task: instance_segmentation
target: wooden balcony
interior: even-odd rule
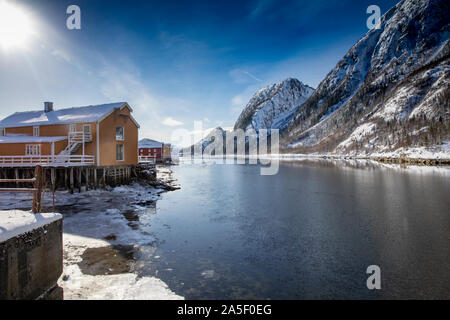
[[[91,166],[95,165],[95,156],[89,155],[40,155],[30,156],[27,155],[23,156],[0,156],[0,167],[33,167],[39,165],[45,167],[72,167],[87,166]]]

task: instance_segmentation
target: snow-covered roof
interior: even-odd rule
[[[61,109],[48,112],[44,112],[44,110],[35,111],[17,112],[7,117],[0,121],[0,128],[34,126],[58,124],[79,123],[95,122],[103,120],[108,115],[115,110],[129,105],[125,102],[120,102],[116,103],[112,103],[99,105],[94,105]]]
[[[143,139],[139,141],[139,148],[162,148],[163,144],[163,143],[150,139]]]
[[[0,136],[0,144],[17,143],[48,143],[65,140],[67,139],[67,136],[51,136],[47,137],[39,136],[14,135],[13,135],[7,135],[3,136]]]

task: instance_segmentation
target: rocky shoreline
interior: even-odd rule
[[[369,160],[387,164],[413,165],[426,166],[446,166],[450,165],[450,157],[413,157],[402,155],[397,156],[385,155],[376,155],[372,156],[368,155],[347,155],[325,154],[290,154],[287,153],[278,155],[270,156],[268,158],[278,158],[281,160],[292,160],[304,158],[329,159],[336,160]]]
[[[450,159],[434,159],[412,158],[406,158],[408,157],[403,158],[403,157],[399,158],[381,157],[371,159],[382,163],[393,164],[412,165],[433,166],[446,166],[450,165]]]

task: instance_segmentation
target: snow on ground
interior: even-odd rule
[[[447,141],[442,144],[441,146],[432,148],[419,147],[411,148],[399,148],[394,151],[390,152],[377,153],[373,153],[369,156],[374,157],[381,157],[394,158],[405,157],[413,159],[450,159],[450,143]]]
[[[66,216],[64,220],[64,243],[65,253],[64,272],[59,282],[60,286],[64,288],[65,299],[183,299],[171,291],[163,281],[154,277],[140,277],[135,273],[131,272],[118,274],[102,275],[95,275],[83,274],[78,264],[82,260],[81,256],[86,249],[104,247],[112,245],[130,245],[137,248],[141,245],[149,244],[154,240],[151,234],[150,226],[139,223],[139,228],[125,217],[123,213],[127,211],[137,215],[141,221],[147,219],[156,213],[155,208],[148,208],[147,203],[157,200],[160,190],[134,183],[133,185],[116,187],[111,192],[103,191],[94,191],[78,194],[76,213]],[[104,240],[109,237],[113,236],[113,240]]]
[[[106,247],[110,245],[107,241],[103,240],[64,233],[64,248],[65,254],[63,275],[57,283],[64,289],[64,299],[69,300],[78,300],[83,299],[96,300],[100,299],[115,300],[176,300],[184,298],[173,293],[163,281],[155,277],[139,277],[133,272],[107,275],[95,275],[83,274],[78,264],[82,260],[81,256],[86,249]]]
[[[28,232],[41,227],[47,224],[57,220],[62,219],[62,215],[55,213],[48,213],[34,214],[30,211],[14,210],[0,210],[0,242],[2,242],[12,238],[20,234]]]
[[[374,123],[364,123],[353,131],[351,135],[345,140],[339,144],[337,148],[342,148],[344,149],[348,147],[352,144],[356,142],[359,142],[366,137],[370,135],[374,132],[376,128],[376,124]]]
[[[387,121],[391,121],[398,118],[404,119],[401,116],[403,110],[407,109],[414,105],[416,100],[419,100],[419,98],[415,93],[416,89],[413,85],[412,87],[404,87],[399,89],[397,94],[395,95],[386,102],[383,107],[372,116],[373,119],[377,118],[381,118]]]
[[[140,246],[152,244],[155,240],[151,234],[151,226],[147,223],[139,223],[151,218],[156,212],[155,202],[163,191],[149,186],[136,183],[126,186],[120,186],[110,190],[92,190],[85,192],[71,194],[65,191],[55,192],[56,207],[64,216],[63,224],[64,232],[63,236],[64,248],[64,271],[58,283],[64,290],[64,299],[154,299],[184,299],[170,290],[164,282],[155,277],[141,277],[131,270],[125,273],[92,275],[83,273],[79,265],[86,250],[93,248],[110,248],[117,245],[123,245],[130,246],[138,250]],[[31,194],[20,194],[0,193],[0,209],[14,209],[9,212],[18,212],[21,216],[22,212],[13,208],[31,208]],[[43,207],[51,208],[52,198],[49,193],[45,193]],[[164,174],[169,174],[169,170],[164,168]],[[132,215],[132,219],[127,219],[127,213]]]

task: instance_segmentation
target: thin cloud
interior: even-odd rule
[[[248,71],[240,69],[234,69],[229,72],[229,75],[233,78],[234,82],[239,83],[237,84],[242,84],[251,82],[250,79],[258,82],[262,82],[264,81]]]
[[[171,117],[167,117],[162,121],[162,125],[163,124],[167,126],[176,127],[174,126],[179,126],[183,125],[183,122],[176,120]]]
[[[73,59],[71,55],[67,52],[61,49],[55,49],[50,53],[54,56],[61,58],[67,62],[70,63],[72,63]]]
[[[254,75],[247,71],[243,71],[243,73],[247,75],[253,79],[259,82],[260,82],[264,81],[258,78]]]
[[[257,18],[262,15],[266,13],[272,5],[273,0],[263,0],[258,2],[256,6],[250,13],[250,18],[253,19]]]
[[[232,106],[243,106],[245,102],[243,95],[239,94],[239,95],[234,96],[231,101],[232,102]]]

